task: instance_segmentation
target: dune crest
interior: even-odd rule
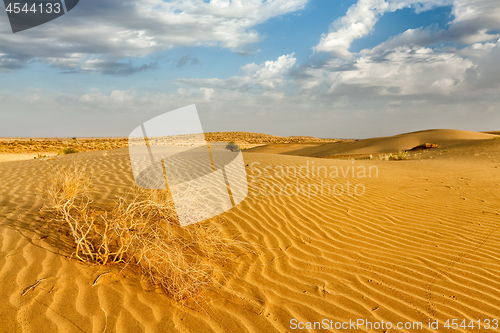
[[[312,146],[296,146],[296,149],[287,149],[285,154],[300,156],[319,157],[326,157],[338,155],[360,155],[392,153],[405,150],[410,150],[415,147],[426,143],[437,144],[441,149],[474,141],[483,140],[491,140],[498,136],[491,134],[459,130],[441,129],[435,129],[408,133],[387,137],[372,138],[355,141],[352,140],[343,142],[330,143]],[[251,152],[274,152],[266,147],[261,148],[254,148]],[[281,150],[277,147],[272,147],[275,150]]]

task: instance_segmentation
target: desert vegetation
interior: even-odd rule
[[[229,142],[226,146],[225,148],[233,152],[236,152],[240,150],[239,146],[234,142]]]
[[[386,154],[374,155],[370,155],[370,159],[373,160],[386,160],[384,161],[393,160],[407,160],[409,157],[409,153],[405,151],[400,151],[400,152],[393,154],[392,153]]]
[[[126,147],[128,143],[127,139],[2,139],[0,142],[0,153],[23,153],[32,152],[59,153],[65,149],[73,149],[82,152],[87,151],[106,150]]]
[[[48,138],[36,139],[30,138],[24,139],[20,138],[4,139],[0,139],[0,153],[21,153],[32,152],[59,153],[64,149],[73,149],[81,152],[103,150],[108,150],[128,147],[129,143],[127,138]],[[204,134],[206,141],[213,142],[233,142],[243,149],[269,144],[282,143],[298,143],[319,142],[323,143],[340,141],[335,139],[323,139],[311,137],[286,137],[276,136],[258,133],[238,132],[213,132]]]
[[[66,148],[62,148],[64,149],[60,150],[58,154],[63,155],[71,154],[80,152],[77,149],[70,147]]]
[[[111,205],[98,205],[99,194],[93,188],[94,173],[88,167],[74,159],[70,165],[53,167],[48,174],[47,180],[42,190],[46,202],[42,208],[44,215],[49,216],[48,223],[60,223],[66,227],[74,245],[74,257],[83,262],[99,265],[114,263],[121,265],[130,265],[140,268],[142,274],[152,285],[160,288],[176,301],[181,302],[198,297],[203,289],[213,284],[213,274],[222,263],[235,257],[238,252],[250,250],[248,244],[223,235],[220,228],[221,221],[212,220],[185,227],[181,227],[178,221],[173,202],[168,190],[146,190],[135,186],[124,195],[116,198]]]

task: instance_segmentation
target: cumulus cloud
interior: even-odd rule
[[[356,4],[350,7],[345,16],[335,21],[330,27],[330,32],[326,35],[322,35],[320,42],[314,50],[321,52],[329,52],[338,57],[351,59],[352,55],[349,51],[351,43],[356,39],[366,36],[373,28],[381,15],[389,8],[388,3],[383,0],[359,0]]]
[[[467,44],[489,41],[500,38],[498,31],[500,28],[500,2],[493,0],[455,0],[453,6],[452,14],[455,18],[451,23],[447,34],[449,39],[454,39]]]
[[[223,130],[245,130],[287,135],[314,135],[328,137],[362,137],[387,134],[437,127],[475,130],[496,129],[489,126],[500,121],[500,102],[498,98],[500,86],[500,42],[495,33],[499,17],[497,1],[481,0],[472,1],[458,0],[413,1],[409,0],[359,0],[343,17],[332,24],[330,32],[322,37],[315,52],[325,51],[333,54],[327,60],[317,61],[314,57],[304,63],[298,63],[293,53],[261,63],[248,63],[232,76],[224,77],[178,79],[173,82],[179,86],[178,90],[163,94],[156,94],[130,89],[67,95],[35,91],[16,93],[0,93],[0,100],[6,109],[22,110],[23,114],[34,113],[28,119],[34,129],[51,127],[47,119],[65,119],[67,113],[84,114],[95,113],[96,117],[81,118],[79,124],[69,120],[68,132],[73,125],[80,128],[89,119],[103,119],[99,124],[89,123],[87,135],[128,135],[128,130],[156,115],[193,103],[197,104],[208,131]],[[439,30],[434,26],[411,29],[391,38],[377,46],[352,54],[349,49],[353,40],[367,35],[373,30],[378,19],[386,12],[411,7],[420,12],[441,5],[453,5],[453,15],[447,29]],[[66,70],[76,67],[80,70],[95,71],[116,70],[114,74],[127,75],[127,71],[145,70],[154,67],[154,63],[143,67],[123,61],[113,70],[115,47],[97,43],[107,58],[73,46],[67,57],[59,56],[48,50],[44,61]],[[251,20],[245,11],[238,11],[237,1],[211,1],[212,9],[203,13],[212,17],[222,17],[224,12],[233,20]],[[19,66],[34,59],[29,55],[8,54],[0,48],[0,67]],[[245,28],[236,47],[230,46],[230,39],[211,40],[214,44],[238,50],[248,44],[244,38],[252,36],[252,30]],[[186,55],[171,64],[182,67],[192,63],[194,58]],[[298,5],[299,2],[274,1],[281,11],[292,10],[284,4]],[[158,44],[162,37],[146,29],[143,36],[153,36],[152,41]],[[11,121],[5,121],[0,126],[0,130],[9,133]],[[265,1],[249,1],[244,4],[260,7]],[[193,15],[202,15],[193,8],[184,9]],[[146,54],[157,47],[145,45]],[[446,47],[440,46],[439,41],[447,42]],[[74,128],[70,135],[79,135]],[[126,46],[121,54],[128,54]]]
[[[0,53],[0,72],[4,72],[7,71],[20,69],[24,67],[30,61],[30,57],[28,57],[21,55],[10,54]]]
[[[359,53],[364,54],[376,51],[391,50],[399,47],[410,46],[420,46],[422,47],[430,45],[436,42],[442,38],[444,31],[436,31],[435,26],[430,27],[425,27],[414,29],[409,29],[402,33],[395,36],[391,37],[386,41],[377,46],[372,50],[363,50]]]
[[[444,6],[448,6],[453,4],[454,0],[387,0],[389,4],[390,11],[394,11],[405,8],[410,8],[408,7],[414,8],[417,14],[425,11],[430,10],[436,7]]]
[[[349,59],[355,56],[349,50],[353,40],[367,36],[374,28],[379,19],[387,12],[393,12],[405,8],[413,7],[417,13],[441,6],[452,6],[452,19],[447,30],[433,32],[429,27],[410,30],[392,39],[392,44],[406,45],[410,44],[423,45],[428,45],[438,41],[456,41],[467,44],[490,41],[500,38],[498,31],[500,27],[500,2],[495,0],[365,0],[360,0],[350,7],[346,14],[332,23],[329,33],[322,35],[319,44],[314,48],[318,52],[327,52],[336,57]]]
[[[334,21],[330,27],[330,32],[322,36],[320,42],[314,49],[319,52],[328,52],[337,57],[348,59],[353,57],[349,49],[353,41],[367,35],[371,32],[378,21],[386,12],[391,12],[410,7],[414,7],[417,12],[428,10],[438,6],[449,5],[453,0],[358,0],[358,2],[349,8],[346,15]]]
[[[196,65],[200,64],[200,59],[196,57],[192,57],[188,54],[186,54],[183,56],[177,61],[176,66],[177,68],[181,68],[190,65]]]
[[[100,0],[82,1],[71,13],[42,26],[13,35],[6,17],[0,21],[0,70],[12,70],[25,66],[34,59],[64,70],[75,69],[90,60],[98,59],[102,72],[122,74],[140,70],[141,66],[134,68],[111,64],[120,59],[146,56],[158,51],[184,46],[216,46],[230,49],[236,52],[247,52],[247,46],[260,40],[260,36],[252,27],[273,17],[293,12],[303,8],[308,0],[251,0],[241,1],[219,0],[207,2],[200,0],[173,0],[168,2],[160,0],[109,0],[104,2]]]
[[[451,111],[471,114],[463,108],[471,102],[480,100],[486,110],[495,110],[498,106],[498,89],[500,85],[500,66],[496,63],[500,52],[500,36],[496,33],[500,27],[500,2],[492,0],[434,0],[424,1],[402,0],[360,0],[330,26],[330,32],[322,37],[314,51],[329,52],[331,56],[328,61],[318,64],[301,64],[292,72],[293,82],[310,101],[346,101],[349,110],[359,110],[357,115],[363,118],[373,110],[379,113],[383,111],[392,112],[411,109],[417,105],[426,105],[443,111],[447,105]],[[435,25],[408,30],[387,40],[374,48],[351,54],[349,49],[353,40],[368,35],[374,28],[377,21],[384,13],[410,7],[418,12],[445,5],[453,5],[452,16],[446,29],[438,30]],[[438,42],[448,42],[446,47],[438,46]]]
[[[234,76],[227,79],[212,78],[204,79],[182,79],[174,82],[181,86],[176,92],[168,94],[151,94],[144,92],[138,92],[132,89],[128,90],[115,90],[108,94],[100,92],[90,92],[74,98],[75,103],[82,107],[93,109],[98,109],[127,111],[148,110],[152,112],[166,111],[189,104],[201,104],[208,103],[216,105],[228,102],[241,106],[246,104],[248,107],[258,105],[265,105],[284,98],[285,94],[283,90],[287,82],[286,77],[297,61],[293,54],[280,56],[276,61],[267,61],[261,64],[250,63],[242,67],[240,76]]]
[[[474,67],[474,63],[470,60],[451,53],[434,52],[432,49],[423,47],[411,47],[405,46],[381,53],[375,52],[361,56],[356,63],[356,70],[350,71],[330,71],[326,69],[327,82],[330,84],[329,91],[341,90],[347,86],[351,89],[356,88],[362,91],[368,88],[380,95],[407,96],[426,96],[435,94],[440,95],[450,95],[457,89],[464,80],[467,70]]]
[[[218,89],[238,91],[255,91],[255,93],[263,93],[267,90],[273,90],[283,86],[286,82],[285,77],[297,61],[293,54],[280,56],[276,61],[267,61],[262,64],[258,65],[254,63],[248,64],[240,68],[241,76],[234,76],[227,79],[210,78],[208,79],[184,79],[176,80],[176,83],[192,87]]]
[[[124,63],[123,62],[105,61],[101,59],[94,59],[83,62],[80,66],[80,71],[99,72],[103,74],[108,75],[128,76],[136,73],[153,69],[157,68],[157,64],[155,63],[144,64],[140,66],[134,66],[131,61]]]
[[[459,53],[474,62],[474,66],[468,68],[466,72],[464,86],[468,91],[477,93],[480,92],[492,92],[498,94],[498,90],[500,87],[500,67],[498,64],[498,60],[500,56],[500,39],[496,42],[492,43],[477,43],[467,48],[461,50]]]

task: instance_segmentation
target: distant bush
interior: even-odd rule
[[[408,158],[409,157],[407,152],[405,151],[401,151],[394,155],[391,154],[390,158],[388,159],[395,160],[407,160]]]
[[[373,160],[386,160],[384,161],[392,160],[406,160],[409,158],[409,154],[405,151],[401,151],[396,154],[392,154],[392,153],[387,154],[375,155],[376,156],[370,155],[370,159]]]
[[[226,149],[231,151],[234,152],[240,151],[240,147],[237,144],[233,142],[229,142],[226,146]]]
[[[69,147],[70,148],[65,148],[60,151],[59,154],[65,155],[69,154],[78,153],[79,151],[73,148]]]

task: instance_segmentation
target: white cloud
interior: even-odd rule
[[[498,95],[500,86],[500,67],[497,60],[500,58],[500,40],[494,43],[475,44],[459,52],[474,62],[474,66],[468,69],[466,73],[466,80],[463,85],[470,93],[475,92],[473,93],[492,91]]]
[[[79,99],[80,102],[97,104],[104,107],[106,106],[121,107],[130,102],[134,99],[134,95],[135,95],[134,91],[130,90],[124,91],[119,90],[111,91],[111,95],[107,96],[102,93],[90,93],[82,95]]]
[[[210,78],[208,79],[184,79],[175,81],[179,84],[195,87],[232,90],[246,90],[244,91],[254,90],[258,93],[262,93],[266,90],[272,90],[282,86],[286,83],[285,77],[290,70],[296,63],[297,60],[292,52],[292,54],[280,56],[276,61],[267,61],[260,65],[253,63],[243,66],[240,70],[243,76],[234,76],[227,79]]]
[[[429,29],[415,29],[399,36],[398,40],[393,40],[393,43],[398,42],[405,38],[407,42],[418,44],[423,42],[432,43],[438,40],[449,41],[457,41],[468,44],[489,41],[500,38],[500,34],[496,33],[500,28],[500,1],[495,0],[373,0],[358,0],[358,2],[349,8],[346,15],[334,21],[330,27],[330,32],[321,36],[320,41],[314,50],[318,52],[328,52],[339,58],[349,59],[355,56],[349,50],[353,40],[367,36],[374,28],[379,19],[387,12],[393,12],[405,8],[413,7],[417,13],[431,9],[435,7],[453,5],[452,13],[453,19],[447,31],[441,31],[437,34],[429,34]]]
[[[154,116],[193,103],[197,104],[202,116],[209,120],[207,130],[244,130],[293,135],[305,134],[329,137],[356,137],[389,134],[435,127],[486,130],[500,120],[500,102],[498,98],[500,86],[500,43],[491,35],[500,16],[496,14],[497,2],[455,0],[453,10],[455,16],[447,29],[438,31],[432,27],[413,29],[393,37],[373,48],[350,54],[349,48],[353,40],[369,34],[382,13],[412,6],[417,12],[451,2],[447,1],[389,1],[361,0],[333,25],[330,34],[323,36],[321,46],[334,55],[325,63],[310,62],[299,64],[293,53],[260,64],[250,63],[241,67],[238,73],[227,78],[182,79],[175,81],[180,87],[177,91],[167,94],[154,94],[132,90],[120,90],[67,96],[58,94],[51,96],[47,92],[1,93],[0,99],[5,110],[16,110],[33,124],[33,128],[50,129],[49,119],[66,119],[66,113],[87,115],[78,123],[69,121],[68,131],[73,127],[80,128],[94,118],[91,130],[97,135],[128,135],[128,130]],[[262,1],[219,1],[211,1],[212,7],[204,15],[221,17],[227,15],[238,22],[249,20],[253,17],[236,5],[243,3],[247,6],[264,9]],[[75,56],[50,58],[89,70],[105,69],[118,72],[141,69],[132,67],[115,68],[99,56],[89,57],[89,53],[79,49]],[[479,41],[465,47],[459,43],[445,48],[435,47],[437,41]],[[146,30],[145,35],[152,36],[155,43],[162,43],[160,33]],[[238,47],[246,45],[243,37],[251,36],[251,30],[245,29]],[[0,127],[8,135],[12,121],[5,121]],[[274,1],[281,10],[288,10],[285,5],[294,2]],[[183,10],[194,15],[200,15],[194,7]],[[220,37],[217,43],[229,47]],[[11,57],[7,61],[24,61]],[[71,136],[80,135],[73,130]],[[97,125],[94,119],[102,119]],[[113,54],[114,46],[108,54]],[[0,48],[1,53],[8,54]]]
[[[329,52],[338,57],[350,59],[353,55],[348,51],[353,40],[366,36],[373,28],[381,15],[387,11],[389,7],[388,3],[383,0],[359,0],[356,4],[350,7],[345,16],[336,20],[330,27],[331,32],[321,37],[320,43],[316,46],[315,50],[319,52]]]
[[[219,0],[207,2],[200,0],[173,0],[168,2],[161,0],[106,0],[85,0],[67,15],[47,24],[13,35],[6,17],[0,21],[0,57],[0,69],[19,68],[36,58],[59,68],[74,69],[83,64],[87,70],[106,71],[101,67],[91,67],[95,63],[113,65],[118,59],[146,56],[158,51],[183,46],[217,46],[230,49],[236,52],[248,52],[248,45],[259,41],[261,37],[253,28],[257,25],[273,17],[297,11],[303,8],[308,0]]]
[[[359,54],[372,53],[375,51],[391,50],[399,47],[410,46],[426,46],[432,44],[438,40],[442,35],[442,31],[435,31],[434,27],[427,27],[425,28],[409,29],[401,34],[391,37],[386,41],[377,46],[372,50],[362,50]]]
[[[356,63],[356,70],[348,71],[330,71],[335,68],[325,69],[327,78],[326,82],[330,84],[329,91],[330,93],[347,88],[363,90],[370,89],[380,95],[407,96],[413,96],[433,94],[449,95],[456,90],[464,79],[466,70],[473,67],[473,63],[469,59],[464,59],[452,53],[436,53],[429,48],[415,47],[400,47],[384,54],[367,54],[360,57]]]
[[[424,11],[430,10],[436,7],[444,6],[448,6],[453,4],[454,0],[388,0],[389,6],[390,11],[394,11],[405,8],[411,7],[415,8],[416,14],[420,13]]]
[[[500,38],[500,34],[496,33],[500,28],[500,1],[494,0],[455,0],[453,7],[452,14],[454,18],[449,27],[448,36],[461,42],[469,44],[473,43],[489,41]]]
[[[330,33],[322,36],[321,40],[315,50],[329,52],[333,57],[324,65],[317,67],[303,67],[301,75],[297,75],[296,84],[309,94],[327,93],[336,96],[343,94],[361,94],[365,98],[376,96],[396,96],[416,99],[435,98],[430,96],[453,96],[459,99],[476,96],[481,88],[485,94],[499,85],[500,66],[495,63],[500,53],[500,46],[496,41],[499,37],[494,32],[500,28],[500,2],[493,0],[435,0],[425,1],[403,0],[360,0],[349,9],[345,16],[335,21],[330,28]],[[358,53],[351,53],[349,49],[354,39],[364,37],[372,31],[379,18],[386,12],[412,6],[417,12],[444,5],[453,5],[453,18],[448,29],[437,31],[434,26],[411,29],[390,38],[385,42],[371,49],[365,49]],[[439,41],[455,41],[474,44],[458,51],[452,47],[437,49],[429,47]]]

